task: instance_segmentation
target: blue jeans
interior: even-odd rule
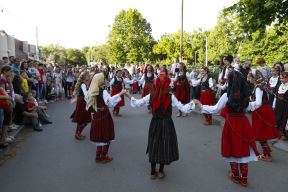
[[[43,89],[43,84],[38,83],[37,85],[36,83],[36,88],[37,96],[39,99],[42,95]]]

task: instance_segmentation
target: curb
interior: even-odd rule
[[[18,134],[19,134],[24,127],[23,125],[20,125],[18,129],[16,130],[14,130],[9,133],[8,132],[9,136],[13,136],[16,140]],[[11,145],[7,145],[9,146],[3,149],[0,149],[0,160],[6,153],[6,152],[10,150]]]

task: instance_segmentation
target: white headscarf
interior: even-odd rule
[[[94,75],[88,91],[88,99],[86,105],[86,110],[87,110],[92,106],[95,111],[97,111],[97,104],[96,99],[99,94],[100,88],[100,87],[104,85],[104,74],[102,73],[98,73]]]

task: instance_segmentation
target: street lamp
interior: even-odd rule
[[[183,5],[184,1],[183,3],[184,0],[181,0],[181,23],[180,38],[180,62],[182,62],[183,56]]]

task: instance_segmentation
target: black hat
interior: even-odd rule
[[[225,56],[224,56],[223,60],[228,60],[231,64],[233,61],[233,56],[229,54]]]
[[[123,70],[122,69],[118,69],[115,71],[115,75],[116,74],[120,71],[123,72]]]

